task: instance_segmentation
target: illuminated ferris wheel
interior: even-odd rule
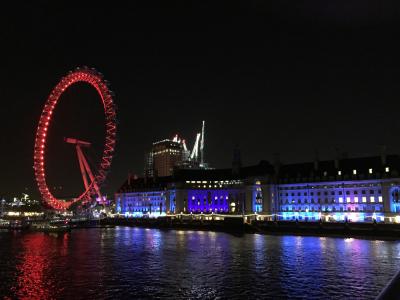
[[[37,129],[34,150],[34,169],[36,181],[43,200],[46,204],[57,210],[66,210],[73,204],[81,201],[82,204],[88,203],[95,196],[102,198],[100,191],[100,187],[106,177],[107,172],[110,168],[115,147],[116,139],[116,111],[113,99],[112,93],[109,89],[107,83],[103,78],[102,74],[93,69],[84,67],[70,72],[64,77],[60,81],[51,92],[44,106]],[[101,99],[104,108],[105,116],[105,141],[101,159],[95,171],[92,171],[83,152],[82,148],[89,147],[91,143],[73,138],[66,138],[65,142],[75,145],[81,173],[85,189],[80,195],[71,199],[58,199],[51,193],[46,182],[45,160],[47,135],[49,126],[52,120],[52,115],[59,99],[66,89],[77,82],[86,82],[96,89]]]

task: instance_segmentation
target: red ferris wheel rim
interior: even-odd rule
[[[62,210],[68,209],[72,204],[80,200],[84,203],[88,201],[93,193],[93,182],[82,194],[68,202],[57,198],[52,194],[48,187],[46,182],[45,161],[47,134],[48,128],[51,123],[52,115],[60,97],[68,87],[78,82],[86,82],[96,89],[103,103],[105,115],[105,140],[104,147],[95,180],[98,187],[105,180],[107,172],[110,168],[114,152],[116,140],[116,112],[112,94],[107,85],[107,82],[103,80],[103,76],[94,69],[90,69],[86,68],[78,68],[62,78],[49,95],[42,111],[37,129],[34,150],[34,166],[35,178],[43,201],[48,205],[55,209]]]

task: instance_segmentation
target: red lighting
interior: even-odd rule
[[[40,158],[34,161],[35,176],[43,201],[55,209],[66,209],[72,204],[78,201],[86,202],[90,200],[92,195],[95,193],[94,186],[100,186],[105,179],[107,172],[110,167],[114,151],[116,139],[116,112],[111,92],[103,80],[102,75],[93,69],[81,68],[70,73],[62,79],[55,87],[48,98],[39,121],[37,132],[37,136],[42,138],[37,138],[35,142],[34,151],[34,158]],[[105,113],[106,129],[106,135],[104,148],[101,160],[98,167],[98,173],[95,177],[95,184],[92,183],[81,195],[67,202],[56,198],[52,195],[46,183],[46,176],[43,168],[44,162],[44,151],[46,140],[46,135],[53,110],[63,92],[71,85],[78,82],[84,82],[88,83],[96,89],[103,103]]]

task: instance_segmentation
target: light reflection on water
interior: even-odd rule
[[[39,233],[0,233],[0,296],[14,298],[44,299],[65,298],[85,299],[138,298],[155,298],[172,297],[178,299],[253,298],[354,298],[373,299],[400,267],[400,242],[316,237],[270,236],[256,234],[237,237],[223,233],[192,231],[164,231],[153,229],[119,227],[114,229],[88,229],[76,230],[64,235],[51,235]]]

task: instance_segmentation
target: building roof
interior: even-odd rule
[[[167,188],[168,184],[169,183],[173,182],[172,176],[168,176],[164,177],[150,177],[128,178],[118,190],[117,193],[133,191],[137,191],[156,190],[161,190]]]
[[[236,170],[231,168],[223,169],[175,169],[173,176],[130,179],[125,181],[117,192],[158,190],[165,189],[171,184],[179,182],[205,180],[209,181],[232,180],[241,180],[258,176],[268,178],[273,182],[281,183],[304,182],[317,182],[343,180],[360,180],[395,177],[398,177],[400,173],[400,155],[386,155],[384,164],[381,156],[341,159],[337,161],[338,169],[334,160],[329,160],[325,161],[275,165],[275,167],[266,161],[261,161],[258,165],[243,167]],[[389,168],[388,172],[385,168]]]
[[[335,160],[302,163],[281,165],[277,168],[278,174],[277,178],[279,182],[296,180],[297,181],[319,181],[336,180],[340,170],[342,180],[348,178],[360,179],[377,178],[385,177],[384,173],[388,176],[398,176],[400,169],[400,155],[387,155],[385,158],[386,161],[383,165],[383,160],[381,156],[377,156],[356,158],[347,158],[338,160],[337,163],[338,167],[336,169]],[[389,172],[386,172],[386,167],[389,167]],[[356,174],[352,173],[356,169]],[[370,169],[372,169],[372,173],[370,174]]]
[[[269,162],[265,161],[261,161],[258,165],[243,167],[237,170],[231,168],[223,169],[177,169],[174,173],[174,179],[179,181],[192,180],[228,180],[243,179],[251,177],[272,175],[274,171],[272,166]]]
[[[174,174],[171,176],[159,177],[141,178],[126,180],[117,192],[130,191],[136,191],[154,189],[162,189],[167,188],[168,184],[176,182],[203,180],[214,181],[243,179],[252,177],[273,175],[273,167],[268,161],[261,161],[258,165],[251,166],[240,168],[238,172],[231,168],[227,169],[178,169],[174,170]]]

